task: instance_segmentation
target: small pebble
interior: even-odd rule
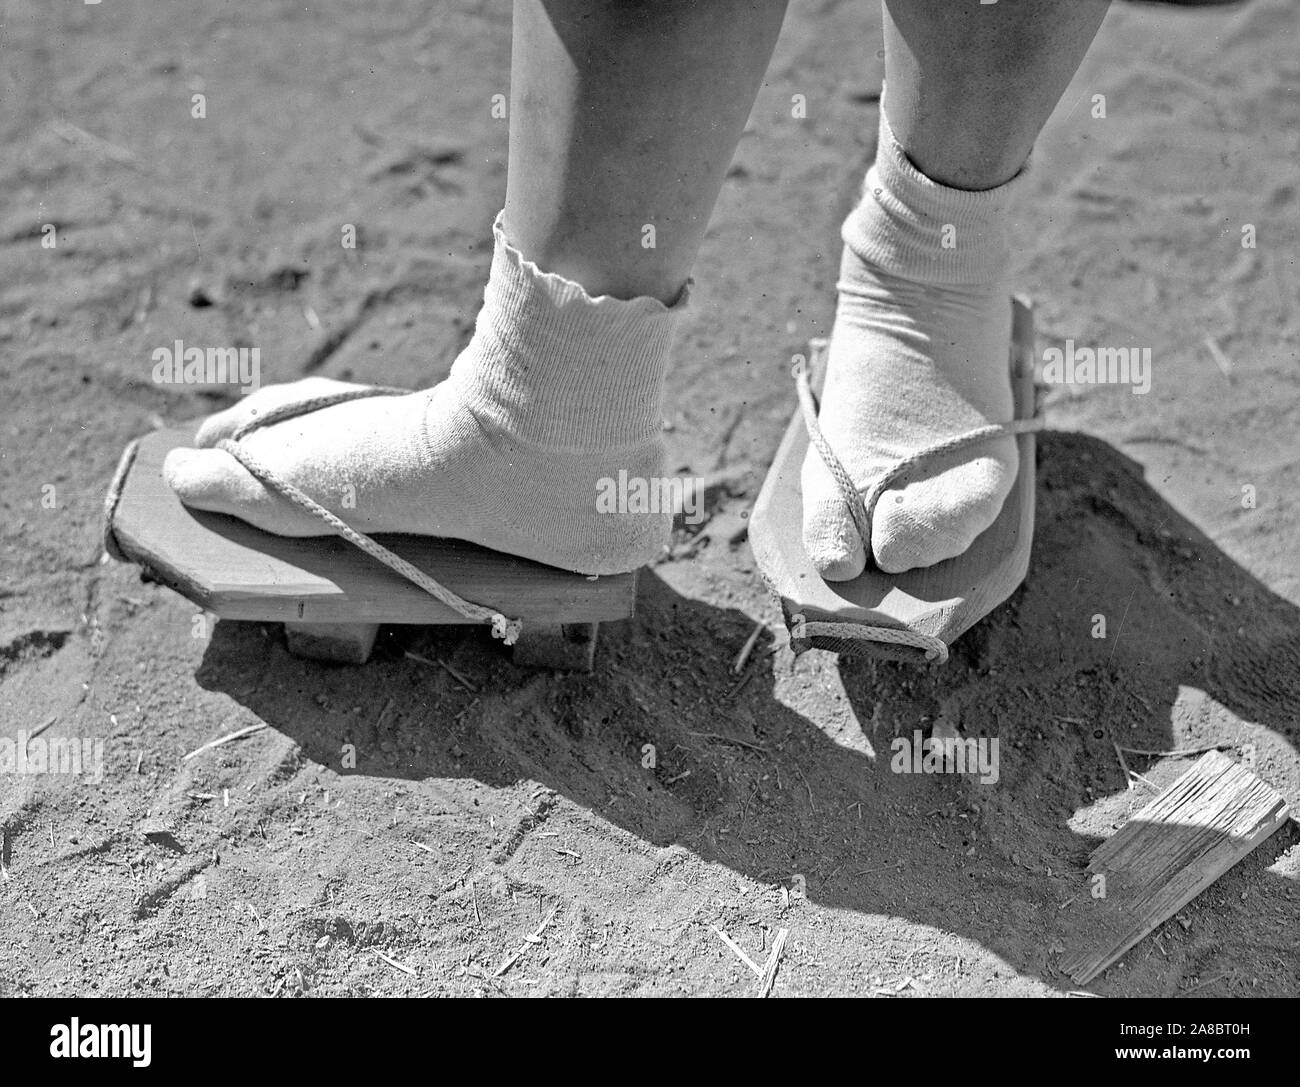
[[[214,305],[213,298],[201,281],[197,280],[191,281],[187,293],[187,301],[193,308],[207,308]]]

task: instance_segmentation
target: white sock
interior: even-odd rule
[[[267,468],[364,533],[397,532],[455,538],[585,574],[606,574],[633,570],[658,555],[670,537],[672,512],[608,512],[599,497],[621,470],[652,485],[663,474],[662,399],[670,344],[688,289],[671,308],[652,298],[591,298],[579,284],[541,270],[508,244],[498,216],[491,273],[473,338],[455,362],[447,380],[431,389],[402,396],[378,396],[339,404],[250,432],[240,440]],[[227,453],[213,447],[249,420],[278,406],[359,387],[315,378],[260,390],[201,424],[194,449],[174,450],[163,465],[167,481],[188,506],[234,515],[272,533],[291,536],[329,535],[328,526],[264,486]]]
[[[948,188],[925,177],[910,163],[889,127],[882,106],[877,157],[866,178],[861,202],[845,220],[838,303],[819,415],[820,428],[855,484],[863,491],[899,460],[930,444],[993,423],[1011,422],[1014,412],[1009,372],[1010,307],[1005,222],[1025,170],[997,189],[975,192]],[[1018,472],[1015,439],[1004,437],[925,460],[885,490],[873,512],[870,546],[877,567],[893,574],[959,556],[995,520]],[[829,580],[851,580],[863,571],[868,556],[833,478],[812,446],[802,468],[805,547],[822,576]]]

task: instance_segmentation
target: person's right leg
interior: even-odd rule
[[[630,571],[654,557],[668,538],[670,513],[603,513],[598,504],[600,481],[627,475],[651,480],[663,474],[662,397],[668,350],[689,271],[779,32],[786,0],[516,0],[508,193],[491,272],[475,334],[445,382],[425,393],[351,401],[254,431],[240,442],[273,472],[364,532],[401,532],[458,538],[586,574]],[[276,407],[346,388],[341,383],[315,380],[265,389],[204,422],[194,450],[172,451],[165,476],[187,505],[234,515],[281,535],[326,535],[327,527],[265,487],[217,445],[247,421]]]
[[[896,462],[928,445],[1013,418],[1008,366],[1010,323],[1007,221],[1034,140],[1078,67],[1107,9],[1108,0],[885,0],[886,82],[876,160],[863,188],[862,200],[845,222],[838,305],[819,423],[855,485],[864,490]],[[886,490],[875,509],[868,546],[879,568],[890,573],[927,566],[960,554],[995,520],[1019,470],[1014,439],[1003,437],[930,460]],[[868,554],[838,489],[816,450],[811,448],[803,470],[804,542],[818,570],[829,580],[849,580],[863,571]]]
[[[509,167],[505,213],[505,233],[518,248],[542,268],[582,284],[589,294],[629,298],[648,295],[671,305],[688,275],[777,38],[787,0],[603,0],[597,3],[560,0],[516,3]],[[654,247],[647,247],[646,226],[654,227]]]

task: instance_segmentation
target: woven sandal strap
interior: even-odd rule
[[[110,484],[106,497],[102,518],[102,537],[104,548],[108,555],[116,561],[123,562],[129,561],[129,557],[123,552],[116,538],[113,528],[113,523],[116,512],[130,469],[134,462],[140,445],[140,439],[136,438],[129,443],[123,453]]]
[[[947,661],[949,654],[948,645],[942,639],[922,633],[905,629],[875,626],[846,622],[834,622],[806,621],[797,615],[793,637],[810,639],[818,636],[835,639],[856,639],[913,647],[923,651],[928,662],[941,664]]]
[[[255,430],[346,402],[376,396],[409,395],[411,390],[385,386],[367,386],[282,405],[260,416],[256,416],[238,428],[229,439],[236,441]]]

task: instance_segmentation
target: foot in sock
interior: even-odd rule
[[[455,363],[447,380],[429,390],[398,396],[380,395],[337,404],[249,432],[239,441],[267,468],[364,533],[397,532],[455,538],[577,572],[604,575],[633,570],[656,556],[670,537],[671,513],[609,513],[599,507],[600,482],[626,471],[629,478],[657,479],[663,474],[662,393],[672,332],[687,292],[670,308],[653,299],[590,298],[578,284],[541,271],[507,243],[498,219],[493,266],[474,337]],[[326,524],[263,485],[217,445],[245,423],[275,408],[358,387],[318,378],[262,389],[201,424],[194,449],[173,450],[164,464],[164,476],[187,506],[236,516],[271,533],[292,536],[330,535]]]
[[[1009,369],[1011,309],[1005,271],[1009,259],[1004,227],[1009,205],[1024,172],[997,189],[979,192],[951,189],[926,178],[911,164],[894,138],[882,109],[877,157],[863,187],[863,199],[844,224],[839,296],[819,414],[821,430],[861,493],[901,459],[925,447],[993,423],[1011,422],[1014,408]],[[925,459],[884,490],[873,512],[869,545],[876,567],[890,574],[923,567],[960,555],[994,522],[1017,477],[1018,455],[1014,438],[1001,437]],[[810,447],[802,469],[804,547],[827,581],[851,580],[864,570],[868,554],[837,486],[814,446]]]

